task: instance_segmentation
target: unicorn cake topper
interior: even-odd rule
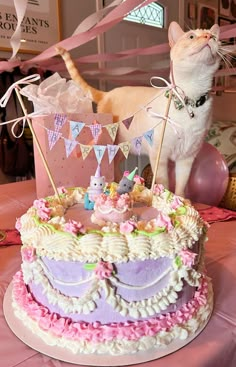
[[[137,167],[131,172],[130,172],[128,176],[123,176],[119,183],[118,182],[117,193],[121,195],[122,194],[128,193],[132,191],[135,183],[134,178],[136,172],[138,168]]]

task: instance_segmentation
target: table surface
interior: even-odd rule
[[[137,365],[147,367],[236,367],[236,361],[236,220],[213,223],[209,229],[206,247],[206,266],[208,274],[212,279],[214,291],[214,308],[212,316],[208,324],[201,334],[190,343],[181,349],[160,359]],[[72,367],[72,364],[53,359],[34,350],[26,345],[14,335],[7,325],[3,313],[2,304],[5,292],[13,276],[20,267],[21,261],[19,244],[12,246],[0,246],[0,343],[0,367]],[[35,180],[22,182],[0,185],[0,229],[7,229],[14,228],[16,219],[26,211],[36,197]]]

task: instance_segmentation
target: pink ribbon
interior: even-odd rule
[[[236,27],[235,23],[233,24],[227,25],[220,27],[220,39],[235,37],[236,37]]]
[[[121,0],[115,0],[108,6],[89,16],[77,27],[72,36],[57,44],[69,50],[78,47],[110,29],[112,27],[123,19],[125,15],[136,7],[141,7],[147,5],[153,1],[149,0],[144,1],[140,0],[127,0],[121,3]],[[7,62],[5,61],[0,62],[0,71],[10,71],[17,66],[24,68],[28,68],[35,66],[35,62],[44,69],[55,70],[55,71],[64,69],[64,65],[61,61],[52,59],[52,58],[56,53],[54,45],[35,57],[26,61],[14,60],[12,59]],[[146,48],[141,48],[123,51],[113,54],[95,55],[85,56],[77,59],[78,62],[85,63],[103,61],[121,60],[135,56],[146,55],[169,52],[169,47],[167,43],[166,44],[158,45]],[[236,37],[236,28],[235,24],[220,27],[221,32],[220,37],[221,39],[233,37]],[[24,11],[23,5],[25,4],[25,0],[15,0],[16,5],[22,4],[18,8],[18,21],[21,18]],[[140,71],[136,69],[134,73],[138,74]],[[112,75],[112,69],[108,72]],[[106,72],[105,68],[102,72]],[[102,16],[104,19],[100,20]]]
[[[90,15],[84,20],[82,21],[73,33],[72,36],[78,34],[82,32],[88,31],[90,29],[104,17],[107,13],[120,4],[123,0],[114,0],[111,4],[97,11],[97,12]]]
[[[141,0],[127,0],[118,6],[117,6],[96,25],[92,28],[87,31],[76,34],[58,43],[57,45],[69,50],[73,49],[95,38],[99,35],[103,33],[119,22],[132,10],[137,7],[147,5],[154,0],[146,0],[145,3]],[[24,61],[22,64],[23,67],[33,63],[38,63],[46,60],[56,55],[55,45],[44,51],[39,55],[29,60]]]

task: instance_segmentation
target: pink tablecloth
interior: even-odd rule
[[[236,367],[236,361],[236,220],[213,223],[209,230],[209,240],[206,245],[206,263],[208,274],[212,279],[215,295],[215,304],[213,314],[209,323],[202,333],[188,345],[174,353],[157,360],[136,366],[155,367]],[[5,291],[13,276],[20,266],[20,245],[0,246],[0,296],[1,300],[0,313],[0,367],[71,367],[71,364],[59,361],[51,358],[31,349],[18,339],[7,326],[3,313],[2,306]],[[14,228],[15,219],[24,213],[36,197],[34,180],[0,186],[0,229],[7,228]]]

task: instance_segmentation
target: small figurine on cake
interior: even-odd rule
[[[124,175],[118,184],[118,186],[116,190],[119,195],[123,194],[128,193],[132,191],[135,183],[134,177],[137,170],[137,166],[133,171],[126,176],[127,175]]]
[[[102,193],[96,197],[94,208],[94,212],[91,217],[91,221],[96,224],[103,226],[108,222],[116,223],[120,223],[127,220],[131,218],[133,214],[133,201],[130,194],[132,191],[135,183],[134,178],[137,168],[135,168],[132,172],[127,175],[123,176],[119,183],[111,186],[109,191],[105,193]]]
[[[133,213],[133,201],[128,193],[123,194],[119,195],[116,191],[116,193],[111,195],[103,193],[99,195],[96,199],[94,207],[94,211],[91,217],[91,222],[100,226],[104,226],[109,222],[114,223],[120,223],[128,220],[132,217]]]
[[[98,165],[95,175],[90,177],[90,185],[87,190],[84,197],[84,208],[88,210],[93,210],[94,208],[94,204],[97,197],[102,193],[103,193],[105,185],[105,176],[101,176],[100,165]]]

